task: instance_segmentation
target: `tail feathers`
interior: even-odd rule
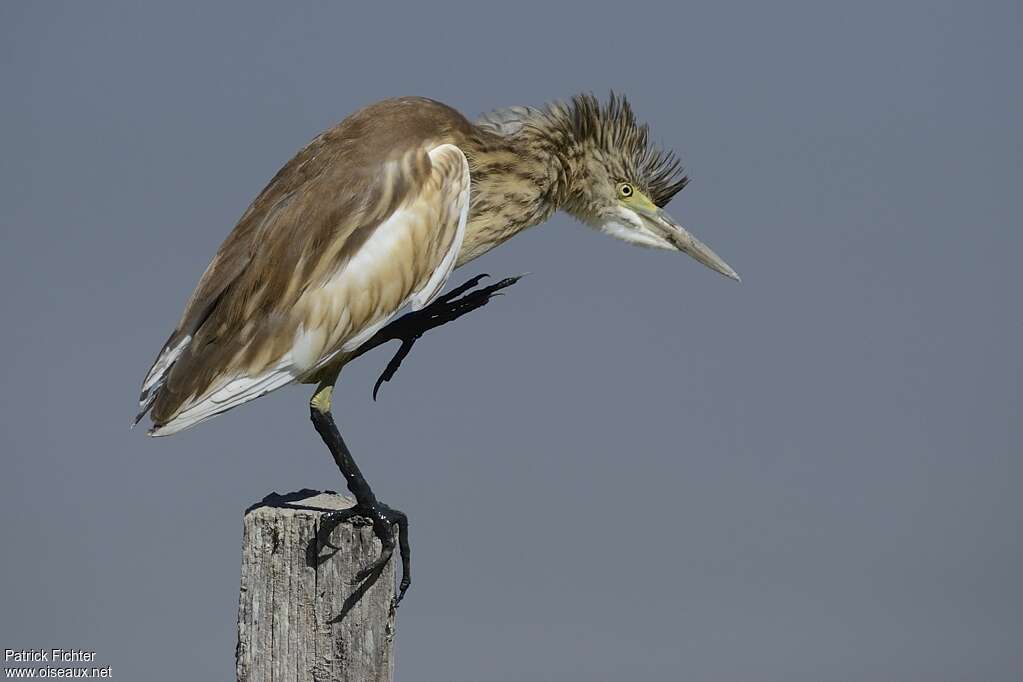
[[[215,416],[295,381],[298,375],[294,372],[289,353],[275,365],[254,376],[241,374],[221,381],[217,386],[207,391],[202,395],[186,401],[176,409],[172,417],[161,423],[155,423],[147,434],[151,436],[165,436],[190,428]]]
[[[191,341],[192,335],[188,334],[177,340],[172,336],[161,352],[145,379],[142,386],[143,395],[157,386],[157,384],[162,384],[168,371]]]
[[[139,411],[131,424],[131,428],[135,427],[148,412],[156,399],[172,367],[191,341],[193,336],[189,334],[176,340],[177,332],[174,333],[165,345],[143,382],[139,402]]]
[[[133,419],[129,429],[134,429],[147,413],[150,409],[157,396],[157,391],[150,392],[144,392],[140,398],[140,409]]]

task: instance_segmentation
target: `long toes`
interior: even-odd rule
[[[407,517],[403,512],[397,512],[396,518],[396,522],[398,526],[398,542],[399,552],[402,564],[402,576],[399,584],[398,593],[394,601],[394,606],[397,607],[403,598],[411,583],[410,549],[409,538],[409,529]]]
[[[392,508],[378,501],[372,508],[360,507],[356,513],[372,520],[374,533],[381,541],[381,552],[379,557],[361,570],[353,577],[352,583],[357,584],[367,580],[375,580],[385,568],[397,547],[402,566],[402,573],[397,593],[392,603],[396,609],[411,585],[411,571],[408,517],[404,512]]]
[[[442,304],[448,302],[476,286],[481,280],[490,276],[489,274],[483,273],[473,277],[449,292],[439,297],[436,302]]]
[[[359,582],[381,571],[389,561],[394,552],[395,542],[392,518],[396,513],[385,505],[379,504],[371,510],[364,510],[363,513],[372,519],[374,532],[381,541],[381,554],[377,559],[357,573],[354,580]]]
[[[331,543],[331,537],[334,529],[340,524],[350,519],[358,513],[354,508],[340,510],[334,510],[323,513],[320,518],[320,523],[317,530],[317,540],[321,545],[329,547],[336,550],[341,548]]]

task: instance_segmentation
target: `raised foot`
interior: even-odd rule
[[[376,382],[373,389],[374,401],[382,384],[391,380],[417,340],[428,331],[459,318],[464,315],[485,305],[495,296],[501,295],[501,291],[519,281],[524,275],[508,277],[488,286],[475,289],[481,280],[490,275],[482,274],[474,277],[440,297],[421,310],[408,313],[390,323],[378,332],[358,350],[359,355],[390,340],[401,340],[401,345]]]
[[[403,598],[411,583],[410,564],[410,549],[408,535],[408,521],[406,513],[378,501],[369,504],[360,503],[348,509],[326,512],[323,517],[329,527],[357,516],[371,521],[375,535],[380,539],[382,547],[380,556],[370,564],[355,574],[354,582],[358,583],[377,578],[393,555],[396,535],[402,567],[402,574],[393,606],[397,607]]]

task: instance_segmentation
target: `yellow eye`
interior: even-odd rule
[[[618,185],[618,190],[620,197],[625,198],[631,198],[634,194],[634,189],[632,185],[628,183],[622,183]]]

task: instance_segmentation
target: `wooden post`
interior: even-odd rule
[[[380,543],[369,525],[356,518],[333,527],[321,518],[326,511],[349,508],[354,501],[334,493],[305,490],[287,495],[271,494],[245,513],[236,656],[236,670],[238,682],[390,682],[393,673],[394,601],[394,559],[387,565],[376,581],[353,584],[354,575],[380,555]]]

